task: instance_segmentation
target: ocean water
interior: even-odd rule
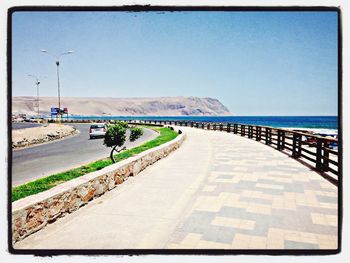
[[[104,120],[131,120],[129,119],[138,120],[175,120],[179,121],[182,120],[186,121],[205,122],[232,123],[247,124],[253,125],[268,126],[279,128],[302,128],[317,129],[338,130],[338,116],[71,116],[70,119],[81,119]]]

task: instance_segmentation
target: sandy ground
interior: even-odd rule
[[[74,127],[65,125],[53,124],[49,124],[39,127],[28,128],[13,130],[12,133],[12,148],[21,148],[31,146],[31,145],[43,143],[55,140],[78,133],[78,132]]]

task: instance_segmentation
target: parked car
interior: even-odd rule
[[[90,126],[89,133],[90,139],[96,138],[99,137],[104,137],[107,129],[107,127],[105,123],[95,123],[97,124],[93,124]]]
[[[327,138],[334,139],[338,139],[338,138],[337,134],[329,133],[315,133],[315,135],[324,137],[326,140]],[[306,139],[307,144],[311,147],[316,146],[317,142],[316,138],[312,137],[307,137],[307,141]],[[330,149],[337,149],[338,145],[338,143],[337,142],[325,140],[325,141]]]
[[[310,145],[308,146],[311,147],[315,147],[317,142],[316,138],[314,137],[307,137],[306,140],[306,144]]]

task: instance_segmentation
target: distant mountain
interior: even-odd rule
[[[67,107],[70,115],[95,116],[109,115],[112,116],[180,116],[182,115],[187,116],[191,115],[196,116],[223,116],[232,115],[228,109],[218,100],[213,98],[185,97],[166,97],[134,98],[122,98],[70,97],[63,97],[61,100],[61,108]],[[36,101],[36,97],[21,97],[12,97],[12,113],[17,114],[22,113],[34,116],[37,112]],[[40,97],[40,114],[50,115],[50,107],[57,107],[57,97]]]

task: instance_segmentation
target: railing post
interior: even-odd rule
[[[329,171],[329,160],[328,162],[329,154],[329,150],[328,152],[329,147],[329,143],[325,141],[324,143],[323,154],[323,171]]]
[[[262,127],[259,127],[259,141],[261,141],[262,137]]]
[[[192,120],[191,125],[192,128],[194,126],[194,122]]]
[[[253,127],[249,125],[248,128],[248,136],[249,138],[253,138]]]
[[[268,145],[269,143],[269,128],[265,128],[265,144]]]
[[[204,125],[205,126],[203,122],[201,124],[201,128],[204,129]]]
[[[207,123],[207,130],[210,130],[210,123]]]
[[[282,150],[282,132],[281,130],[277,130],[277,148],[278,150]]]
[[[281,131],[281,138],[282,142],[281,146],[281,150],[284,150],[285,146],[285,131]]]
[[[196,128],[199,128],[199,124],[200,123],[196,122]]]
[[[223,131],[223,124],[221,123],[220,122],[219,127],[220,131]]]
[[[323,168],[322,170],[323,167],[322,162],[323,157],[322,159],[322,150],[323,140],[319,138],[317,138],[316,141],[316,169],[321,170],[322,172]]]
[[[302,135],[299,134],[298,136],[297,149],[297,153],[298,157],[300,157],[302,152],[302,143],[301,145],[302,139]]]
[[[231,130],[231,126],[229,122],[226,127],[228,128],[226,128],[227,132],[230,132]]]
[[[214,123],[213,126],[213,130],[216,131],[216,123]]]
[[[293,133],[293,147],[292,156],[295,158],[299,158],[301,154],[301,135],[296,133]]]
[[[245,136],[245,125],[241,125],[241,136]]]
[[[292,149],[293,149],[292,152],[292,156],[296,158],[297,156],[297,134],[293,133],[293,141],[292,146],[293,144]]]
[[[269,144],[272,144],[272,130],[270,127],[269,132]]]

